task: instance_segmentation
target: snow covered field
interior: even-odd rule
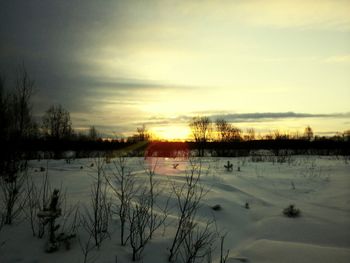
[[[350,163],[346,163],[343,158],[327,156],[294,156],[288,163],[252,162],[250,157],[232,158],[205,158],[201,160],[202,164],[201,183],[208,192],[202,199],[196,219],[200,224],[215,219],[217,229],[222,234],[227,233],[224,245],[225,250],[230,249],[228,262],[267,262],[271,263],[296,262],[350,262]],[[167,262],[170,247],[175,231],[177,216],[176,198],[171,194],[173,185],[179,186],[184,183],[188,160],[161,158],[156,159],[128,158],[128,166],[137,180],[137,184],[143,185],[147,183],[147,175],[144,169],[156,163],[154,180],[161,191],[158,205],[163,206],[170,195],[170,209],[165,226],[160,227],[146,246],[140,261],[145,263],[158,262]],[[4,226],[0,233],[0,263],[19,262],[33,263],[54,262],[83,262],[84,258],[79,242],[84,243],[87,237],[81,226],[78,230],[77,238],[73,239],[69,251],[62,247],[57,251],[50,254],[44,252],[45,240],[33,237],[28,220],[23,217],[12,226]],[[38,186],[46,172],[39,169],[48,165],[48,175],[52,186],[66,191],[66,207],[79,204],[81,213],[85,212],[83,207],[89,205],[91,185],[96,174],[96,165],[92,167],[93,159],[77,159],[68,164],[65,160],[31,161],[29,173]],[[119,239],[120,222],[117,216],[113,215],[109,227],[110,237],[103,242],[99,250],[95,249],[89,254],[90,262],[131,262],[131,249],[129,245],[121,246]],[[283,215],[282,210],[293,203],[301,212],[301,217],[290,218]],[[213,245],[212,262],[220,262],[219,239]],[[106,174],[111,173],[113,166],[113,159],[104,169]],[[227,171],[224,167],[229,160],[233,165],[232,171]],[[212,210],[214,205],[221,205],[221,210]],[[208,262],[204,260],[197,262]]]

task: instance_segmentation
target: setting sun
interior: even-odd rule
[[[191,134],[191,132],[189,128],[185,126],[169,126],[165,127],[155,127],[150,130],[151,132],[157,139],[170,141],[181,140],[179,141],[185,140],[189,138]]]
[[[350,10],[350,0],[198,0],[26,1],[1,1],[0,35],[0,263],[27,262],[106,262],[141,263],[256,262],[282,263],[299,262],[350,262]]]

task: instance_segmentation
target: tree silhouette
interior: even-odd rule
[[[255,130],[254,128],[248,128],[246,132],[245,139],[246,140],[251,141],[256,139]]]
[[[1,75],[0,76],[0,139],[3,140],[7,139],[9,134],[10,115],[9,98],[8,94],[5,93],[5,77]]]
[[[98,139],[100,138],[98,137],[100,137],[96,128],[94,127],[96,126],[91,126],[89,129],[88,137],[89,139],[94,141]]]
[[[217,119],[216,122],[216,126],[220,140],[220,141],[225,142],[236,141],[240,141],[241,139],[241,131],[239,128],[235,127],[231,124],[226,121],[227,120],[221,119]]]
[[[29,75],[23,63],[21,66],[19,66],[16,72],[15,86],[15,90],[12,99],[13,107],[14,129],[15,134],[20,138],[29,137],[33,132],[36,126],[33,121],[31,112],[32,108],[30,101],[34,91],[34,82]]]
[[[146,141],[150,139],[150,135],[144,123],[141,127],[137,128],[138,141]]]
[[[350,130],[347,130],[343,132],[343,135],[344,141],[350,141]]]
[[[37,129],[37,127],[32,117],[32,108],[31,99],[34,89],[34,82],[31,78],[23,63],[16,69],[14,79],[15,80],[12,92],[6,92],[5,85],[5,77],[0,74],[0,131],[1,139],[13,139],[17,141],[32,136]]]
[[[314,135],[312,128],[309,126],[307,126],[304,131],[304,138],[309,141],[311,141],[313,139]]]
[[[205,116],[201,117],[197,116],[192,119],[189,125],[196,143],[197,144],[198,154],[200,156],[204,156],[204,152],[205,146],[211,134],[211,127],[212,123],[210,119],[209,118]]]
[[[52,105],[45,113],[42,119],[42,128],[45,135],[49,138],[59,140],[59,139],[68,138],[73,134],[72,123],[70,117],[70,113],[60,105],[54,106],[56,105]]]

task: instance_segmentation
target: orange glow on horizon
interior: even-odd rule
[[[186,126],[168,126],[166,127],[154,127],[150,129],[151,133],[154,135],[155,139],[157,139],[169,141],[183,141],[187,140],[191,138],[191,130]]]

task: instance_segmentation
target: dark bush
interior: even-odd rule
[[[222,208],[220,204],[217,204],[211,207],[214,211],[218,211],[222,210]]]
[[[296,208],[294,208],[296,207],[292,204],[290,205],[286,208],[283,210],[283,214],[288,217],[299,217],[300,215],[300,210]]]

